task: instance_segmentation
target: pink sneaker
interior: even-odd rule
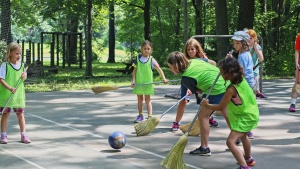
[[[7,144],[8,140],[7,142],[7,135],[5,134],[1,134],[1,144]]]
[[[22,135],[21,138],[21,142],[27,144],[31,142],[31,141],[27,135]]]

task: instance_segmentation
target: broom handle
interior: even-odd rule
[[[164,83],[164,81],[161,81],[157,82],[153,82],[141,84],[136,84],[133,86],[141,86],[153,84],[159,84]],[[171,82],[177,82],[181,81],[181,79],[179,80],[169,80],[168,83]],[[132,86],[120,86],[117,88],[125,88],[130,87]]]
[[[179,100],[167,110],[162,114],[160,118],[161,118],[175,106],[178,104],[180,104],[178,103],[185,99],[188,95],[186,95]]]
[[[11,93],[11,94],[8,100],[3,108],[3,110],[1,112],[0,116],[2,116],[6,108],[12,97],[14,93]],[[16,88],[17,88],[22,79],[22,78],[21,76],[17,83],[15,87]],[[24,72],[26,72],[28,68],[29,67],[26,67]]]
[[[198,116],[202,108],[200,104],[199,106],[199,109],[193,120],[186,133],[187,133],[187,136],[190,131]],[[218,80],[221,74],[219,73],[216,78],[211,87],[208,93],[205,98],[206,100],[208,98],[211,92]]]

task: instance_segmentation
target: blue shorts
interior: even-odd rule
[[[188,89],[183,85],[181,83],[181,98],[183,98],[186,94]],[[196,93],[195,92],[196,101],[197,99],[197,104],[198,104],[202,101],[200,100],[202,99],[198,98],[198,94]],[[188,97],[185,98],[185,100],[189,101],[190,99],[189,95]]]
[[[210,104],[219,104],[221,101],[225,93],[226,92],[222,93],[218,95],[211,95],[208,97],[209,103]],[[206,96],[206,94],[202,94],[204,95],[201,97],[205,98]],[[198,105],[201,101],[201,99],[199,103],[197,102]]]
[[[218,95],[211,95],[208,97],[209,101],[209,104],[219,104],[221,101],[225,93],[226,92],[222,93]],[[184,85],[181,85],[181,98],[182,98],[186,95],[187,89]],[[197,99],[197,104],[201,104],[199,103],[203,100],[198,97],[198,93],[195,93],[196,101]],[[205,98],[206,96],[206,94],[204,94],[203,93],[202,98]],[[188,97],[185,99],[189,101],[189,98]]]

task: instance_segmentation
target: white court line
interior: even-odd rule
[[[45,121],[49,121],[48,122],[56,124],[70,129],[82,132],[86,134],[87,134],[100,138],[105,138],[105,137],[88,132],[82,130],[66,125],[59,123],[56,122],[48,119],[46,119],[42,117],[28,113],[30,115]],[[126,144],[126,146],[131,148],[148,154],[164,159],[166,157],[149,151],[145,150],[132,146],[128,144]],[[198,167],[197,167],[186,163],[187,166],[191,168],[198,169],[203,169]]]
[[[7,153],[8,153],[26,162],[36,167],[36,168],[43,169],[47,169],[35,163],[20,156],[2,147],[0,147],[0,149],[1,149]]]

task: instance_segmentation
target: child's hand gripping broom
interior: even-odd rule
[[[92,87],[92,91],[95,93],[93,94],[97,94],[112,90],[116,90],[120,88],[127,88],[132,86],[129,85],[127,86],[118,86],[120,87],[112,86],[96,86]],[[133,86],[141,86],[153,84],[156,84],[165,83],[162,81],[158,82],[154,82],[141,84],[136,84]],[[171,82],[177,82],[181,80],[169,80],[168,83]]]
[[[4,107],[3,108],[2,112],[1,110],[0,119],[0,123],[1,121],[1,119],[4,112],[12,97],[14,93],[11,93],[11,94]],[[15,87],[17,89],[20,82],[21,82],[22,78],[22,76],[21,76],[17,83]],[[24,71],[25,72],[27,72],[28,67],[26,67]]]
[[[166,157],[161,163],[162,166],[167,169],[186,169],[188,168],[185,164],[183,160],[183,152],[188,141],[188,136],[190,131],[198,116],[200,112],[202,107],[200,106],[199,105],[199,109],[192,122],[189,128],[185,134],[180,137],[178,141]],[[206,99],[208,98],[220,75],[220,73],[219,73],[216,78],[209,91],[207,95],[206,94]]]
[[[178,104],[188,96],[186,95],[178,101],[167,110],[159,117],[158,116],[154,116],[150,118],[145,121],[138,123],[134,126],[137,136],[143,136],[147,135],[154,130],[160,121],[161,118],[175,106]]]

